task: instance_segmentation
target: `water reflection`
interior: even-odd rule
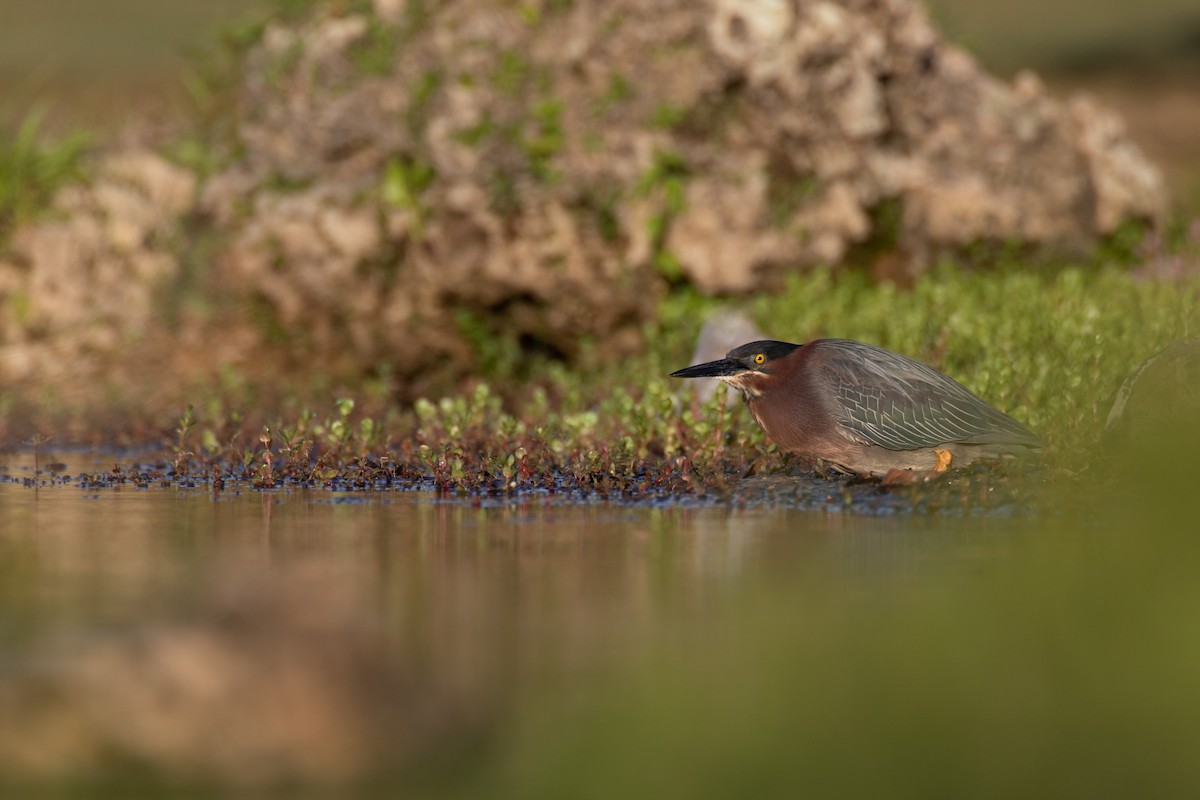
[[[393,767],[444,743],[464,741],[548,686],[587,682],[665,640],[698,647],[743,596],[782,587],[835,585],[859,594],[885,591],[891,584],[971,572],[1017,535],[1010,526],[984,520],[857,516],[780,508],[643,508],[549,505],[535,497],[482,509],[420,493],[353,493],[156,488],[91,491],[68,484],[34,490],[12,481],[0,484],[0,721],[0,763],[36,775],[61,771],[68,750],[79,764],[103,770],[108,757],[160,771],[256,783],[293,779],[340,780],[383,762]],[[220,731],[232,726],[248,732],[234,745],[223,741]],[[9,461],[9,476],[29,475],[30,464]]]

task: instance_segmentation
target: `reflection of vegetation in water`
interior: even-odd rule
[[[1198,551],[1190,516],[1178,499],[1149,512],[1136,501],[1009,527],[964,526],[951,535],[979,539],[979,555],[905,574],[896,557],[919,538],[909,521],[882,531],[882,562],[903,578],[864,586],[828,569],[794,567],[786,587],[759,585],[746,599],[717,605],[700,634],[675,634],[616,681],[609,681],[578,705],[551,698],[543,704],[498,772],[513,798],[563,797],[585,786],[594,797],[635,796],[647,786],[656,798],[751,797],[1188,797],[1200,792],[1200,694],[1194,689],[1200,658],[1190,620],[1200,613],[1200,586],[1193,575]]]
[[[327,748],[343,743],[333,781],[376,776],[387,790],[365,795],[342,783],[323,796],[641,797],[688,798],[742,796],[893,797],[1190,797],[1199,789],[1200,697],[1193,689],[1200,658],[1190,622],[1200,610],[1187,462],[1165,462],[1146,480],[1135,471],[1113,490],[1074,485],[1044,515],[1003,518],[903,515],[881,519],[757,509],[545,507],[543,497],[486,509],[387,493],[276,492],[138,491],[43,489],[41,496],[0,480],[0,499],[18,524],[0,529],[0,540],[17,558],[0,559],[0,619],[90,629],[69,649],[41,658],[40,636],[18,637],[5,625],[6,662],[0,670],[0,707],[23,712],[0,719],[0,762],[34,752],[84,754],[43,763],[52,776],[85,773],[103,787],[129,777],[180,785],[291,779],[289,790],[321,774]],[[419,407],[422,419],[444,419],[461,432],[486,422],[495,398],[480,392]],[[342,401],[334,419],[312,429],[324,443],[348,439],[353,408]],[[296,738],[290,721],[311,718],[312,708],[332,716]],[[520,473],[523,453],[496,454],[496,472]],[[239,730],[232,747],[203,747],[228,724]],[[254,763],[246,744],[275,744],[275,758]],[[94,711],[121,706],[112,697],[136,700],[115,720]],[[100,536],[110,558],[80,559]],[[54,668],[32,676],[10,667],[31,662]],[[287,449],[295,431],[262,432]],[[236,578],[247,588],[231,596],[224,584]],[[571,423],[595,427],[595,415]]]

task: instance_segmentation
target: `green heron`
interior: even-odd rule
[[[802,345],[767,340],[749,343],[731,350],[724,359],[692,366],[672,373],[671,377],[716,377],[741,391],[754,418],[780,449],[811,459],[818,459],[843,472],[872,476],[897,477],[897,471],[942,472],[951,465],[963,466],[980,459],[997,459],[1027,454],[1040,447],[1040,440],[1016,420],[997,410],[945,374],[905,356],[871,345],[843,339],[821,339]]]

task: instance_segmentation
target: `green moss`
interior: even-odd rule
[[[490,204],[493,211],[503,217],[509,218],[515,216],[521,206],[516,177],[511,172],[502,170],[493,173],[488,183]]]
[[[740,117],[739,109],[740,93],[736,91],[709,92],[698,98],[690,108],[686,109],[668,107],[658,121],[679,135],[709,141],[720,141],[724,130],[730,121]]]
[[[596,102],[594,112],[595,116],[602,117],[614,108],[632,99],[635,93],[634,85],[624,74],[615,70],[610,77],[608,88]]]
[[[655,154],[652,164],[639,180],[636,191],[644,196],[657,187],[666,187],[669,194],[681,194],[682,181],[689,176],[690,171],[685,161],[681,155],[675,152],[667,150],[658,150]]]
[[[385,166],[381,182],[380,191],[384,203],[393,208],[412,210],[422,212],[423,207],[420,201],[421,196],[433,181],[436,174],[434,169],[431,165],[409,158],[394,156],[388,160]]]
[[[292,176],[279,172],[275,172],[265,178],[261,186],[261,190],[282,194],[292,194],[304,191],[313,185],[314,178],[310,176]]]
[[[524,141],[524,147],[533,175],[541,181],[549,183],[557,180],[557,172],[553,169],[552,161],[565,147],[565,136],[562,120],[563,105],[560,100],[548,99],[536,103],[532,110],[532,129]]]
[[[789,170],[778,172],[772,170],[769,175],[768,188],[768,212],[771,225],[777,229],[784,229],[795,215],[806,203],[820,192],[821,184],[815,176],[797,176]]]
[[[658,151],[651,166],[641,178],[634,190],[640,196],[658,199],[658,210],[649,217],[647,234],[652,244],[652,263],[658,273],[672,282],[679,282],[684,274],[676,257],[665,249],[665,243],[673,220],[685,207],[685,182],[690,174],[687,164],[679,154],[668,151]]]
[[[481,119],[474,126],[455,132],[452,136],[455,140],[473,147],[478,146],[496,131],[497,127],[489,114],[485,112]]]
[[[208,142],[198,135],[187,135],[167,144],[164,149],[164,155],[173,162],[191,171],[201,178],[206,178],[219,170],[222,160],[219,155]]]
[[[877,250],[888,251],[895,250],[902,231],[904,210],[903,202],[898,198],[885,198],[870,210],[871,223],[871,243]]]
[[[478,374],[489,380],[494,380],[514,373],[521,364],[521,349],[519,343],[513,338],[496,329],[489,319],[469,310],[460,308],[455,313],[455,322],[460,333],[469,343],[475,358],[475,367]]]
[[[653,127],[666,130],[670,130],[680,125],[688,117],[688,111],[685,107],[664,103],[656,107],[651,117],[650,123]]]
[[[280,319],[277,308],[266,296],[256,294],[246,299],[246,312],[257,328],[263,332],[268,342],[274,345],[293,347],[297,345],[294,326],[288,326]],[[249,385],[243,376],[237,381],[248,389]]]
[[[510,50],[505,50],[500,54],[496,68],[492,78],[493,87],[502,94],[508,97],[514,97],[519,94],[531,70],[531,66],[527,59]]]
[[[1097,247],[1096,258],[1103,263],[1111,263],[1126,266],[1134,265],[1139,261],[1140,249],[1150,228],[1148,222],[1137,220],[1126,220],[1112,234],[1104,238]]]
[[[538,6],[533,3],[526,2],[519,5],[518,10],[519,15],[523,23],[530,27],[534,27],[538,25],[541,20],[541,12]]]
[[[588,213],[600,234],[606,241],[614,243],[620,240],[621,231],[618,213],[618,206],[621,200],[621,193],[618,188],[611,186],[596,186],[587,188],[584,192],[579,206]]]
[[[652,257],[652,263],[655,269],[659,274],[673,283],[681,281],[684,277],[684,271],[681,263],[675,255],[664,247],[660,246]]]
[[[372,16],[369,22],[366,32],[362,38],[351,46],[348,52],[348,56],[358,69],[365,74],[379,76],[387,75],[391,70],[400,42],[400,31]]]
[[[420,137],[426,127],[428,112],[444,82],[443,72],[439,69],[430,69],[424,73],[419,81],[412,91],[408,108],[405,113],[405,118],[410,132],[416,137]]]
[[[414,36],[428,27],[434,15],[436,5],[428,0],[407,0],[405,7],[404,17],[402,23],[403,41],[408,41]]]
[[[15,291],[10,294],[8,298],[8,302],[13,320],[19,325],[24,326],[28,320],[30,311],[30,302],[27,294],[20,291]]]

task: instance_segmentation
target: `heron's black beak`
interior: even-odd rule
[[[692,366],[673,372],[669,377],[678,378],[723,377],[738,374],[746,371],[745,367],[737,361],[730,359],[723,359]]]

